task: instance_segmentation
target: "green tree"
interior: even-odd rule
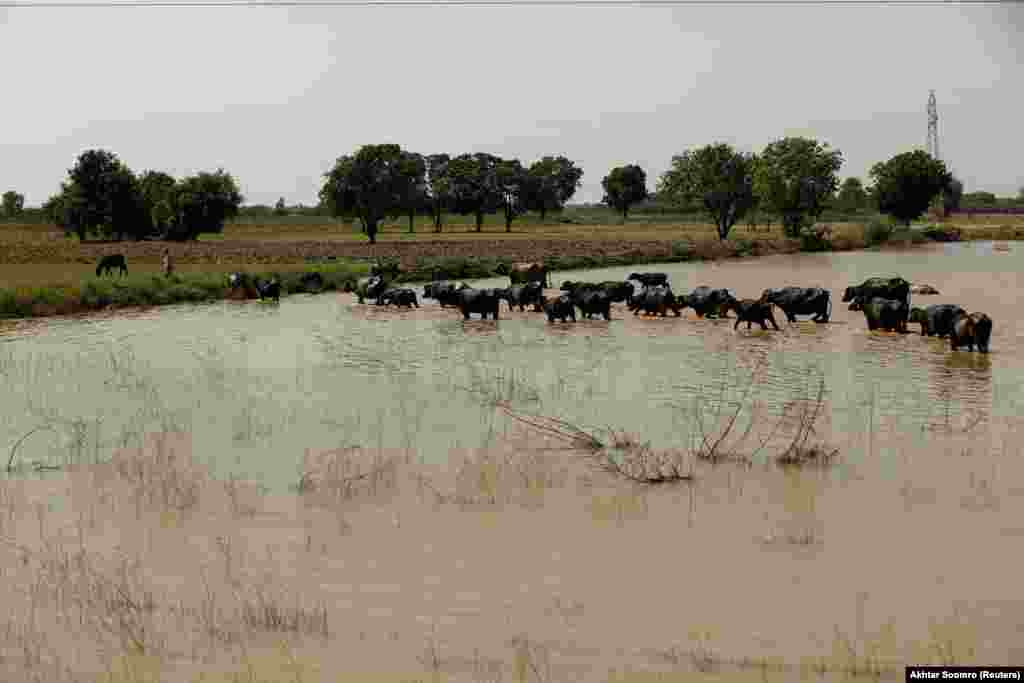
[[[608,175],[603,178],[601,183],[605,193],[602,203],[622,213],[624,222],[626,220],[630,206],[647,198],[648,194],[646,187],[646,174],[639,165],[626,165],[613,168]]]
[[[843,182],[840,188],[836,202],[839,208],[846,211],[856,211],[866,208],[868,205],[869,198],[861,179],[857,177],[848,177]]]
[[[12,190],[4,193],[2,197],[2,204],[3,214],[5,217],[12,218],[19,216],[24,210],[24,196]]]
[[[943,189],[942,196],[944,214],[947,218],[953,211],[960,209],[963,193],[963,183],[958,179],[952,177],[950,183]]]
[[[287,206],[283,197],[280,197],[276,203],[274,209],[274,214],[278,216],[284,216],[288,214]]]
[[[484,214],[496,211],[502,204],[503,195],[498,186],[496,168],[501,160],[494,155],[482,153],[460,155],[451,160],[448,165],[448,173],[451,180],[451,187],[454,211],[462,215],[475,215],[476,232],[481,232]]]
[[[443,212],[450,207],[452,200],[452,186],[451,179],[448,174],[448,166],[451,160],[448,154],[441,153],[426,156],[427,172],[428,202],[434,222],[435,232],[440,233],[442,229]]]
[[[998,201],[996,197],[993,193],[985,191],[977,191],[970,193],[964,194],[962,199],[965,204],[972,207],[992,207],[997,205]]]
[[[746,155],[736,152],[729,144],[717,143],[673,156],[671,168],[663,174],[659,182],[658,197],[681,206],[702,205],[716,223],[720,239],[725,240],[735,223],[756,205],[756,199],[753,193],[753,174],[755,159],[752,155]]]
[[[495,169],[497,182],[502,199],[502,204],[507,232],[511,232],[511,224],[515,217],[527,211],[527,189],[529,185],[528,172],[518,159],[500,161]]]
[[[371,244],[375,244],[379,224],[381,220],[402,210],[402,192],[407,183],[407,178],[403,170],[403,152],[400,146],[395,144],[364,145],[353,155],[340,157],[332,170],[325,174],[326,181],[320,191],[321,202],[334,216],[360,219]]]
[[[67,234],[76,233],[82,241],[92,234],[123,239],[125,234],[137,235],[146,228],[145,209],[138,182],[130,170],[113,153],[103,150],[89,150],[79,156],[74,167],[68,171],[69,179],[62,186],[60,200],[50,205]]]
[[[879,210],[884,213],[909,226],[910,222],[924,214],[934,199],[950,185],[952,178],[944,163],[921,150],[896,155],[886,162],[876,163],[870,170]]]
[[[801,137],[788,137],[770,143],[758,159],[754,175],[754,191],[768,208],[781,216],[786,236],[798,238],[803,230],[817,219],[838,187],[837,173],[842,164],[842,154],[837,150],[833,150],[815,140]]]
[[[177,241],[195,240],[201,233],[219,233],[223,231],[225,221],[238,215],[238,211],[243,199],[233,177],[219,168],[215,173],[201,172],[197,175],[185,178],[176,184],[173,194],[174,219],[165,239]]]
[[[561,211],[581,184],[583,170],[564,156],[546,156],[530,165],[522,192],[522,198],[526,209],[539,212],[543,222],[548,211]]]
[[[408,216],[409,233],[414,233],[414,225],[415,215],[428,206],[428,184],[426,176],[427,164],[425,157],[418,153],[403,151],[400,157],[400,181],[397,188],[399,199],[396,208],[401,215]]]
[[[140,190],[148,219],[147,232],[151,235],[163,236],[167,234],[174,216],[174,209],[173,205],[176,182],[174,178],[165,172],[149,170],[143,173],[139,179]]]

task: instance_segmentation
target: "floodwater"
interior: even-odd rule
[[[1017,415],[1024,415],[1020,299],[1024,292],[1020,254],[993,252],[990,243],[965,243],[902,251],[780,256],[711,264],[674,264],[638,268],[667,272],[677,293],[702,285],[729,287],[738,297],[757,297],[766,286],[823,286],[833,291],[833,323],[821,326],[806,319],[791,325],[777,312],[783,332],[734,329],[731,321],[696,320],[692,311],[666,319],[637,318],[616,304],[613,320],[550,325],[540,313],[503,312],[499,322],[470,320],[431,301],[411,312],[358,305],[349,293],[291,297],[276,305],[257,302],[165,307],[136,314],[7,323],[0,338],[0,369],[3,373],[1,439],[7,444],[46,420],[76,421],[76,456],[103,456],[148,430],[172,427],[192,432],[197,453],[210,452],[215,469],[254,477],[274,489],[293,482],[302,451],[348,444],[412,449],[428,460],[442,460],[450,449],[483,446],[505,427],[481,397],[514,398],[518,407],[588,426],[621,428],[664,448],[688,445],[695,397],[703,397],[702,409],[711,411],[719,394],[726,403],[759,372],[751,397],[769,414],[780,416],[787,403],[816,397],[819,378],[825,377],[825,409],[818,429],[827,429],[848,460],[859,461],[872,451],[880,468],[893,450],[926,446],[933,438],[970,427],[973,448],[1001,448]],[[914,298],[913,305],[954,302],[971,311],[985,311],[995,321],[990,355],[949,351],[948,340],[868,332],[862,316],[839,303],[845,286],[875,275],[895,275],[937,287],[942,295]],[[24,459],[49,462],[67,452],[68,438],[38,435],[18,447]],[[611,268],[598,271],[554,273],[554,287],[566,279],[621,279],[637,268]],[[477,281],[480,286],[501,286],[498,279]]]
[[[167,307],[136,314],[7,324],[0,342],[0,437],[9,445],[42,424],[16,448],[18,462],[89,462],[142,442],[145,432],[188,432],[192,454],[219,474],[248,477],[287,499],[306,452],[352,445],[403,453],[440,468],[451,455],[505,444],[511,464],[526,456],[516,424],[492,405],[505,399],[516,411],[555,417],[574,424],[626,431],[660,449],[693,447],[699,412],[709,433],[740,404],[740,425],[758,405],[757,435],[824,387],[814,439],[840,451],[836,465],[793,470],[775,467],[771,456],[788,438],[789,420],[751,463],[700,464],[694,483],[601,490],[596,475],[569,484],[552,474],[544,510],[468,511],[406,498],[382,509],[356,505],[322,518],[283,516],[258,533],[205,520],[141,543],[151,572],[179,578],[153,584],[183,605],[203,597],[176,595],[174,585],[204,585],[196,569],[233,537],[252,576],[273,576],[282,591],[328,606],[334,640],[307,651],[330,671],[422,670],[423,637],[443,641],[450,680],[491,680],[473,669],[481,658],[511,662],[509,643],[525,634],[556,660],[550,672],[513,680],[697,680],[614,677],[609,671],[698,670],[710,680],[797,680],[797,669],[732,678],[714,675],[750,657],[778,658],[797,668],[804,656],[826,656],[833,681],[860,676],[900,679],[904,663],[1020,664],[1024,622],[1018,575],[1024,543],[1021,431],[1024,397],[1023,321],[1016,306],[1024,290],[1020,246],[993,252],[991,243],[961,243],[874,252],[788,255],[713,264],[681,264],[554,273],[552,281],[623,279],[633,270],[667,272],[677,293],[702,285],[729,287],[739,297],[757,297],[766,287],[821,286],[833,291],[833,321],[825,325],[779,321],[782,331],[733,330],[733,321],[635,317],[616,305],[612,320],[549,324],[540,314],[502,311],[501,321],[468,321],[430,301],[412,312],[358,305],[349,293],[290,297],[275,305],[256,302]],[[863,318],[839,302],[844,288],[872,276],[897,276],[936,287],[942,295],[913,297],[913,305],[953,302],[994,319],[991,353],[951,352],[947,340],[867,331]],[[151,532],[132,531],[133,507],[88,485],[73,489],[95,520],[110,508],[109,544],[128,545]],[[17,530],[26,538],[43,534],[42,511],[38,525],[28,514]]]

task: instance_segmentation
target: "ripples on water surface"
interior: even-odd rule
[[[5,323],[0,338],[4,443],[10,444],[35,425],[54,420],[78,423],[77,437],[39,437],[21,446],[26,460],[56,458],[77,447],[79,455],[106,457],[116,446],[137,444],[137,434],[154,429],[192,430],[195,452],[221,472],[237,471],[278,487],[293,481],[304,450],[356,443],[412,450],[428,459],[443,459],[451,447],[478,447],[507,425],[480,401],[482,395],[511,397],[522,407],[587,425],[616,427],[639,434],[661,447],[688,444],[685,411],[695,396],[717,396],[722,382],[735,386],[761,366],[755,398],[777,416],[788,401],[814,396],[819,372],[826,380],[825,435],[842,448],[844,460],[865,462],[865,454],[921,449],[968,428],[971,448],[999,448],[1012,431],[1010,424],[1022,412],[1021,325],[1016,303],[1023,292],[1018,246],[1009,254],[993,253],[990,243],[936,245],[911,251],[781,256],[721,264],[676,264],[638,268],[668,272],[677,293],[699,285],[728,286],[740,297],[755,297],[768,286],[825,286],[833,291],[833,325],[780,323],[784,332],[733,331],[732,321],[697,321],[690,310],[682,319],[637,319],[617,304],[613,320],[549,325],[541,314],[502,311],[501,321],[466,320],[431,301],[413,312],[357,305],[348,293],[290,297],[278,305],[255,302],[166,307],[137,314]],[[914,305],[950,302],[987,313],[996,321],[989,355],[949,352],[947,340],[867,332],[862,316],[839,302],[844,288],[867,277],[896,275],[938,287],[943,295],[914,298]],[[625,278],[633,267],[553,275],[553,283],[580,277],[591,280]],[[500,286],[505,279],[479,281],[480,286]]]

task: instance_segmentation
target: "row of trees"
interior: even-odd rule
[[[924,214],[937,197],[942,196],[947,207],[959,201],[963,186],[948,172],[943,162],[922,151],[904,153],[874,165],[870,171],[872,186],[866,190],[859,178],[848,178],[840,188],[838,174],[843,162],[841,153],[815,140],[801,137],[788,137],[770,143],[761,154],[744,154],[723,143],[712,144],[673,156],[671,167],[658,181],[658,198],[684,207],[702,207],[716,224],[719,237],[724,240],[738,220],[760,206],[780,216],[786,236],[798,237],[819,218],[826,207],[834,203],[854,208],[875,204],[879,211],[907,224]],[[614,169],[604,182],[605,203],[627,214],[629,205],[646,197],[643,171],[634,165]]]
[[[414,228],[414,218],[417,213],[430,213],[436,232],[441,232],[444,212],[475,216],[477,232],[481,231],[485,213],[502,212],[508,232],[515,217],[529,211],[539,212],[543,221],[548,212],[561,210],[580,185],[583,171],[564,156],[547,156],[526,167],[519,159],[505,159],[486,153],[464,154],[454,157],[447,154],[424,155],[406,150],[395,144],[364,145],[354,154],[340,157],[328,173],[319,194],[321,203],[337,216],[359,219],[371,243],[375,242],[379,223],[386,218],[408,216],[410,233]]]
[[[150,170],[137,176],[113,153],[103,150],[89,150],[80,155],[58,194],[51,197],[43,206],[47,215],[68,234],[74,233],[84,240],[88,236],[122,239],[126,237],[141,239],[154,237],[178,241],[194,239],[202,232],[222,232],[224,221],[236,215],[243,199],[233,178],[221,169],[213,173],[203,172],[178,180],[163,172]]]

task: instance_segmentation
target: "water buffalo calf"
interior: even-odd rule
[[[117,269],[120,275],[124,276],[128,273],[125,256],[122,254],[115,254],[102,257],[98,263],[96,270],[96,276],[99,277],[113,270]]]
[[[634,287],[629,281],[606,281],[598,283],[566,281],[562,283],[560,290],[568,292],[571,295],[578,290],[598,290],[606,292],[609,296],[612,302],[628,302],[634,293]]]
[[[459,304],[456,299],[456,291],[470,287],[464,283],[455,283],[447,281],[435,281],[424,286],[423,295],[424,299],[429,298],[436,299],[442,307],[455,307]]]
[[[745,299],[732,303],[730,307],[737,313],[737,319],[734,325],[734,330],[738,328],[741,322],[746,322],[748,331],[752,327],[752,323],[758,323],[765,330],[767,330],[767,322],[770,322],[776,331],[780,331],[773,315],[771,303],[763,300]]]
[[[819,323],[828,323],[831,313],[831,296],[829,291],[822,288],[785,287],[777,289],[765,289],[761,299],[779,307],[784,313],[790,323],[796,322],[796,315],[813,315],[812,321]]]
[[[550,300],[543,296],[541,305],[544,312],[547,316],[550,323],[554,323],[556,319],[565,322],[570,319],[576,323],[575,305],[568,295],[562,295],[557,298]]]

